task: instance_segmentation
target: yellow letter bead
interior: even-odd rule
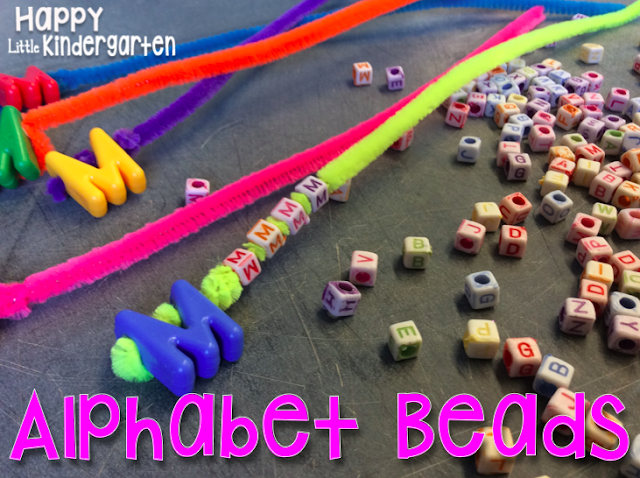
[[[473,221],[485,226],[487,232],[494,232],[499,228],[502,215],[497,204],[493,202],[482,202],[480,203],[475,203],[471,218]]]
[[[389,338],[388,343],[389,349],[395,361],[398,361],[417,357],[422,344],[422,338],[420,332],[412,320],[394,324],[389,327]]]
[[[594,179],[599,172],[601,164],[597,162],[584,159],[578,159],[576,168],[572,177],[572,182],[577,186],[590,187]]]
[[[582,238],[597,236],[602,222],[596,218],[583,213],[578,213],[575,218],[566,237],[566,241],[577,245]]]
[[[583,136],[577,133],[572,134],[563,135],[561,141],[561,145],[568,147],[574,154],[579,147],[588,145],[589,143],[585,140]]]
[[[313,176],[309,176],[293,188],[298,192],[304,194],[309,200],[311,204],[313,213],[315,212],[328,202],[329,198],[328,187],[323,181]]]
[[[517,192],[503,198],[499,204],[499,209],[503,216],[503,220],[506,224],[513,225],[524,221],[531,211],[532,209],[532,204],[528,201],[526,197],[519,192]]]
[[[640,209],[634,208],[631,208],[619,211],[615,228],[618,235],[621,239],[640,239]]]
[[[138,195],[146,190],[146,180],[144,172],[122,148],[100,128],[93,128],[90,133],[90,141],[97,160],[98,168],[90,166],[75,159],[54,151],[47,153],[45,160],[49,174],[54,177],[60,177],[64,182],[66,191],[84,208],[95,217],[103,217],[107,211],[107,202],[116,205],[122,205],[126,200],[127,194],[125,186]]]
[[[432,249],[429,240],[425,237],[413,237],[412,236],[404,238],[402,251],[403,257],[403,264],[406,269],[426,269],[429,260],[432,254]]]
[[[520,109],[516,104],[510,103],[503,103],[497,105],[495,111],[494,120],[498,127],[502,128],[507,122],[510,116],[520,114]]]
[[[542,356],[536,340],[530,337],[525,337],[521,338],[509,338],[505,340],[505,344],[503,350],[503,360],[510,378],[533,376],[535,375],[542,361]]]
[[[291,235],[296,235],[303,225],[309,225],[310,219],[303,207],[299,203],[288,198],[282,198],[271,211],[271,216],[277,220],[285,222],[289,228]]]
[[[377,277],[378,261],[378,255],[374,253],[365,251],[354,251],[352,254],[350,269],[349,280],[354,285],[374,287]]]
[[[497,166],[501,168],[503,167],[507,159],[508,154],[521,152],[521,145],[517,142],[504,141],[499,143],[496,162]]]
[[[367,62],[362,62],[358,63],[354,63],[352,68],[352,72],[353,80],[355,86],[363,86],[372,84],[372,66]]]
[[[622,164],[628,168],[633,172],[640,172],[640,148],[636,148],[628,151],[623,154],[621,160]]]
[[[454,246],[457,250],[471,254],[477,254],[482,246],[484,241],[486,229],[484,225],[471,221],[465,219],[462,222],[457,231]]]
[[[406,132],[397,140],[391,145],[391,148],[398,151],[405,151],[412,143],[414,136],[414,129],[412,128]]]
[[[606,263],[590,260],[586,264],[580,278],[599,282],[607,287],[607,291],[609,291],[614,281],[613,269],[611,265]]]
[[[640,185],[637,184],[630,181],[624,181],[618,187],[615,192],[611,201],[614,206],[621,209],[634,208],[640,207]]]
[[[260,262],[254,253],[244,249],[238,248],[231,253],[223,262],[223,265],[228,266],[240,277],[241,284],[245,286],[250,284],[261,272]]]
[[[599,261],[607,264],[613,254],[613,250],[605,238],[596,236],[597,237],[587,237],[580,240],[576,252],[576,257],[581,267],[585,267],[587,262],[592,261]]]
[[[591,215],[601,220],[602,224],[599,233],[601,235],[607,235],[611,234],[616,225],[617,221],[617,209],[610,205],[602,203],[595,203],[592,208]]]
[[[203,179],[191,178],[186,179],[185,192],[185,204],[187,205],[193,203],[202,198],[208,195],[210,191],[210,185],[209,181]]]
[[[608,450],[613,450],[617,448],[619,444],[619,440],[617,436],[609,431],[602,428],[595,424],[591,414],[591,405],[586,414],[585,427],[585,431],[587,446],[587,450],[591,450],[591,445],[595,443]],[[602,414],[606,419],[616,423],[622,427],[624,426],[621,421],[609,413],[603,410]]]
[[[329,195],[330,199],[339,202],[347,202],[350,194],[352,179],[350,179],[338,189]]]
[[[551,192],[558,191],[565,192],[567,187],[569,183],[569,176],[563,173],[554,170],[550,170],[545,173],[543,178],[539,180],[539,184],[542,186],[540,192],[541,196],[545,196]]]
[[[549,149],[548,164],[550,164],[555,159],[560,158],[574,162],[576,161],[574,153],[571,149],[565,146],[554,146]]]
[[[476,359],[492,359],[496,354],[500,345],[500,339],[497,327],[494,321],[476,319],[468,320],[466,331],[463,338],[463,343],[466,354],[469,358]]]
[[[264,248],[266,252],[266,256],[270,258],[285,244],[286,238],[275,225],[265,220],[260,219],[247,234],[246,236],[249,241]]]
[[[513,93],[508,96],[507,100],[507,104],[515,104],[519,109],[521,114],[525,113],[526,106],[528,101],[526,97],[523,96],[518,94]]]
[[[590,64],[597,64],[601,62],[603,57],[604,48],[600,45],[592,43],[586,43],[581,46],[580,53],[580,59],[583,63]]]
[[[620,292],[628,294],[640,299],[640,272],[633,271],[629,270],[624,270],[622,276],[620,283]]]
[[[639,112],[635,114],[633,118],[633,123],[639,125],[640,125],[640,112]]]
[[[507,474],[511,472],[515,463],[515,457],[506,457],[498,453],[493,436],[492,427],[485,427],[477,430],[485,435],[481,446],[475,456],[476,469],[478,474],[484,475]],[[513,447],[513,440],[511,432],[508,427],[502,427],[502,433],[504,444],[509,447]]]

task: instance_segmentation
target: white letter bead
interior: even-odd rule
[[[483,271],[468,275],[465,279],[465,285],[464,289],[465,295],[470,304],[473,309],[482,309],[496,306],[499,302],[499,294],[500,290],[499,285],[493,274],[489,271]]]
[[[601,235],[608,235],[612,232],[615,227],[617,220],[617,210],[615,207],[602,203],[597,203],[593,204],[591,215],[592,216],[601,220],[601,227],[599,233]]]
[[[549,126],[552,130],[556,123],[556,116],[546,112],[539,111],[533,115],[532,120],[535,125]]]
[[[377,254],[365,251],[354,251],[352,254],[349,278],[350,282],[355,285],[373,287],[375,284],[377,276],[378,262],[378,256]]]
[[[620,131],[624,133],[623,144],[622,142],[621,152],[624,153],[628,152],[628,151],[640,148],[640,131],[629,131],[627,127],[627,131],[623,131],[626,125],[625,125],[620,128]],[[637,125],[630,123],[631,127],[637,128]],[[640,150],[637,151],[640,152]]]
[[[185,201],[186,205],[193,203],[200,199],[209,195],[210,189],[210,185],[209,181],[203,179],[191,178],[186,179],[185,194]]]
[[[548,156],[548,162],[550,165],[552,161],[559,158],[574,162],[576,161],[576,159],[573,151],[565,146],[555,146],[550,148]]]
[[[352,183],[352,179],[350,179],[338,189],[333,192],[329,195],[330,199],[339,202],[347,202],[349,197]]]
[[[566,240],[571,243],[576,244],[583,238],[597,236],[601,225],[601,220],[583,213],[578,213],[575,218],[567,235]]]
[[[631,317],[640,318],[640,300],[632,295],[620,292],[612,292],[609,298],[609,302],[605,311],[604,320],[606,325],[610,326],[614,317],[622,315]]]
[[[484,225],[488,232],[495,232],[499,227],[502,215],[497,204],[493,202],[484,202],[482,203],[475,203],[471,218],[475,222]]]
[[[640,239],[640,209],[634,208],[628,208],[630,209],[625,209],[619,212],[618,215],[615,228],[618,235],[622,239]]]
[[[507,155],[507,160],[504,167],[505,171],[506,179],[512,181],[526,181],[531,173],[532,165],[529,155],[525,153],[511,153]]]
[[[514,225],[524,221],[531,211],[532,209],[532,205],[525,196],[518,192],[517,192],[503,198],[499,204],[500,212],[502,213],[504,222],[509,225]]]
[[[568,147],[575,153],[578,147],[587,145],[587,142],[582,135],[576,133],[572,134],[563,135],[561,141],[561,145]]]
[[[520,110],[518,106],[512,103],[503,103],[497,105],[494,117],[494,120],[498,127],[502,128],[507,122],[510,116],[520,114]]]
[[[533,119],[537,113],[545,113],[549,114],[551,109],[550,103],[543,99],[539,98],[528,102],[524,112]],[[555,119],[554,122],[555,125]]]
[[[594,261],[588,261],[579,279],[586,279],[602,283],[604,285],[605,285],[609,291],[614,281],[613,269],[610,264]]]
[[[579,108],[581,109],[584,119],[588,118],[592,118],[598,120],[602,118],[603,114],[602,109],[595,105],[585,105]]]
[[[616,315],[612,320],[609,330],[607,345],[612,350],[626,354],[637,355],[640,351],[640,318],[622,315]]]
[[[579,76],[585,80],[589,83],[588,90],[589,93],[595,93],[599,92],[602,86],[604,80],[604,76],[594,71],[589,71],[584,73]]]
[[[553,109],[558,106],[558,102],[561,97],[569,93],[567,89],[564,86],[556,84],[552,82],[551,84],[542,85],[550,92],[550,97],[548,101]]]
[[[341,317],[351,316],[355,313],[361,298],[361,295],[357,288],[350,283],[345,281],[329,281],[323,291],[322,300],[324,309],[328,311],[329,315],[334,318]]]
[[[314,213],[329,201],[328,187],[324,182],[313,176],[308,176],[295,187],[295,191],[304,194],[309,200],[311,204]]]
[[[527,92],[527,98],[530,102],[539,99],[543,100],[548,103],[550,96],[549,92],[546,88],[540,87],[530,87]]]
[[[618,130],[627,123],[623,118],[615,115],[607,115],[601,119],[605,126],[605,130]]]
[[[405,85],[405,78],[403,70],[401,66],[395,66],[393,67],[386,68],[386,76],[388,89],[392,91],[399,90],[403,89]]]
[[[288,225],[291,235],[296,235],[303,225],[309,225],[310,219],[303,207],[298,203],[288,198],[283,198],[278,203],[271,211],[271,216],[276,219],[284,222]]]
[[[496,109],[498,105],[506,103],[506,99],[503,95],[499,94],[487,94],[487,102],[485,110],[485,117],[494,117],[495,115]]]
[[[389,327],[389,338],[388,343],[389,349],[395,361],[399,361],[416,357],[420,350],[422,343],[421,334],[412,320],[394,324]]]
[[[580,281],[578,297],[581,299],[585,299],[589,301],[593,304],[596,314],[599,317],[603,315],[608,302],[607,287],[603,284],[599,282],[586,279],[581,279]]]
[[[492,427],[486,427],[476,430],[485,434],[481,447],[475,455],[476,470],[479,475],[507,474],[511,472],[515,463],[515,457],[506,457],[500,454],[495,445],[493,434]],[[509,428],[503,426],[502,433],[504,444],[509,447],[513,447],[513,440],[511,432]]]
[[[615,87],[610,89],[605,101],[605,106],[608,110],[616,112],[623,112],[626,105],[630,98],[630,94],[629,90],[619,87]]]
[[[604,107],[605,101],[601,94],[597,92],[588,92],[581,96],[584,98],[584,106],[594,106],[598,107],[601,111]]]
[[[619,155],[621,152],[624,135],[621,131],[615,130],[607,130],[602,137],[600,144],[600,147],[604,150],[606,155]]]
[[[238,275],[243,286],[249,285],[261,272],[260,262],[254,253],[244,249],[238,248],[231,253],[223,262],[223,265],[230,267]]]
[[[598,162],[582,158],[577,161],[576,169],[572,177],[572,181],[575,185],[585,187],[589,187],[596,176],[599,172],[601,164]]]
[[[594,143],[600,140],[606,129],[604,122],[597,120],[593,118],[585,118],[580,124],[577,131],[588,143]]]
[[[356,86],[372,85],[372,69],[371,65],[367,62],[361,62],[359,63],[354,63],[352,69],[352,74],[355,87]]]
[[[482,80],[477,82],[476,87],[479,92],[486,95],[493,94],[497,94],[498,90],[496,83],[490,80]]]
[[[624,109],[624,113],[629,119],[633,119],[634,115],[640,111],[640,99],[639,97],[635,97],[628,100],[626,104]]]
[[[531,84],[531,81],[538,76],[538,72],[529,67],[526,67],[516,70],[516,73],[523,76],[527,79],[527,81],[524,86],[525,90],[529,89]]]
[[[480,153],[481,143],[481,139],[477,137],[466,136],[461,138],[458,147],[457,160],[460,162],[472,163],[476,163],[479,157]]]
[[[635,297],[640,297],[640,272],[627,270],[623,272],[621,281],[620,282],[620,291],[627,294],[632,295]]]
[[[469,358],[478,359],[492,359],[496,354],[500,345],[499,333],[494,321],[473,319],[468,321],[467,327],[463,339],[463,345],[466,353]]]
[[[589,300],[585,299],[567,298],[563,304],[558,316],[560,329],[564,332],[569,334],[586,336],[591,331],[596,320],[596,314],[594,306]]]
[[[621,465],[620,472],[625,478],[640,478],[640,433],[632,441],[630,448]],[[636,64],[638,69],[637,71],[640,73],[640,56],[639,54]]]
[[[569,72],[559,69],[558,70],[552,71],[548,74],[548,77],[553,80],[556,84],[563,86],[565,82],[571,78],[572,76]]]
[[[509,117],[507,124],[514,124],[523,127],[523,137],[527,137],[530,131],[534,124],[533,120],[525,114],[521,114],[515,115]]]
[[[591,415],[591,406],[589,406],[586,414],[585,427],[585,431],[587,450],[591,450],[591,445],[595,443],[608,450],[615,450],[619,445],[619,440],[617,436],[610,432],[596,425]],[[602,415],[608,420],[616,423],[622,427],[622,423],[615,417],[606,411],[602,411]]]
[[[545,196],[554,191],[558,191],[565,192],[569,182],[569,176],[561,172],[554,170],[550,166],[550,170],[546,172],[543,178],[539,180],[539,184],[542,186],[540,192],[541,196]],[[575,169],[574,163],[570,162],[565,166],[572,165],[572,169]],[[561,162],[565,160],[560,160]]]
[[[548,152],[553,145],[556,138],[556,136],[551,126],[537,124],[533,126],[529,135],[529,146],[533,152]]]
[[[523,338],[510,338],[506,339],[503,351],[503,360],[509,377],[513,378],[520,377],[535,376],[542,361],[542,356],[536,340],[530,337]]]
[[[457,102],[453,102],[449,107],[446,116],[445,123],[451,126],[458,128],[463,128],[469,116],[470,111],[470,107],[465,104]]]
[[[608,263],[613,254],[613,250],[605,238],[597,236],[593,237],[587,237],[580,240],[576,252],[576,258],[580,265],[583,269],[589,261],[596,261],[606,263]]]
[[[471,221],[465,219],[462,222],[457,232],[454,246],[457,250],[471,254],[477,254],[482,246],[483,245],[486,229],[484,225]]]
[[[565,219],[569,213],[573,205],[573,201],[564,193],[560,191],[555,191],[555,192],[545,195],[540,206],[540,214],[551,223],[555,224]]]
[[[506,81],[498,84],[499,93],[508,98],[513,94],[520,95],[520,88],[512,78],[506,78]],[[496,77],[494,77],[494,81],[496,81]]]
[[[403,134],[396,142],[391,145],[391,148],[398,151],[405,151],[412,143],[414,136],[414,129],[412,128]]]
[[[569,104],[565,104],[558,109],[557,114],[556,126],[563,129],[567,131],[577,127],[579,125],[582,118],[582,114],[581,110],[577,107]]]
[[[507,225],[503,225],[501,229],[498,248],[499,254],[503,256],[520,258],[524,257],[528,238],[526,229],[523,227]]]
[[[463,90],[464,89],[459,89],[454,92],[449,98],[448,97],[442,105],[447,109],[451,106],[452,103],[457,102],[467,104],[468,95],[467,91]]]
[[[477,92],[471,92],[468,97],[468,105],[470,109],[469,116],[472,117],[483,117],[484,115],[487,103],[487,99],[486,94]]]
[[[573,77],[565,82],[563,86],[565,87],[570,94],[575,93],[576,95],[581,96],[588,92],[589,86],[590,85],[588,81],[580,77]]]
[[[524,127],[519,125],[507,122],[503,127],[501,134],[501,142],[521,142],[523,138],[524,134]]]
[[[610,265],[612,266],[614,274],[614,280],[616,283],[620,283],[624,271],[631,271],[635,272],[640,271],[640,259],[632,252],[627,250],[614,254],[610,261]]]
[[[638,114],[634,115],[633,122],[635,124],[640,125],[640,113],[636,113]]]
[[[541,76],[534,78],[531,82],[531,86],[537,86],[548,87],[559,86],[554,81],[549,78],[545,76]]]
[[[286,238],[275,225],[265,220],[260,219],[247,234],[246,236],[249,241],[264,248],[266,252],[266,256],[270,258],[285,244]]]
[[[615,192],[611,201],[612,205],[620,209],[635,208],[640,207],[640,185],[637,184],[630,181],[623,181],[618,187]]]
[[[586,43],[581,46],[580,53],[580,59],[583,63],[590,64],[596,64],[601,62],[603,56],[604,48],[600,45],[592,43]]]
[[[548,402],[541,417],[542,421],[546,423],[556,416],[566,416],[575,419],[575,393],[563,387],[559,387]],[[573,432],[567,427],[563,425],[556,428],[557,431],[565,435],[571,436]]]
[[[601,201],[606,203],[610,203],[618,187],[622,184],[624,180],[617,176],[611,174],[605,171],[602,171],[594,178],[589,189],[589,194]]]
[[[403,264],[406,269],[426,269],[429,260],[432,254],[432,249],[429,240],[425,237],[415,237],[411,236],[404,239],[402,252],[403,256]]]
[[[547,77],[547,76],[551,71],[556,69],[551,66],[546,64],[543,62],[544,63],[539,63],[531,65],[530,67],[534,70],[538,72],[540,78],[541,77]]]
[[[535,377],[533,388],[535,392],[550,398],[556,391],[560,387],[569,389],[574,372],[574,367],[568,363],[551,355],[545,355]]]
[[[521,147],[520,143],[516,142],[500,142],[498,146],[497,155],[497,159],[496,163],[498,167],[503,168],[506,161],[508,154],[521,152]]]

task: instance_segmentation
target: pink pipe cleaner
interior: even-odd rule
[[[44,302],[53,297],[92,283],[113,273],[127,268],[223,217],[244,207],[320,169],[373,131],[443,75],[443,73],[391,107],[368,120],[316,146],[249,175],[215,192],[202,200],[182,208],[111,243],[94,249],[83,255],[71,259],[66,262],[29,276],[21,283],[0,284],[0,318],[20,319],[26,317],[31,312],[30,305]],[[457,64],[494,46],[532,30],[545,19],[542,7],[533,7],[497,33]]]

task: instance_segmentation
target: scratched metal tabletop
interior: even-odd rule
[[[405,461],[396,459],[396,393],[417,391],[428,396],[434,406],[428,420],[433,427],[444,402],[458,393],[471,393],[483,403],[487,426],[500,399],[508,393],[531,393],[531,379],[509,379],[500,356],[492,360],[470,360],[465,356],[461,339],[469,318],[495,319],[501,338],[535,336],[543,353],[556,355],[576,366],[571,388],[593,398],[609,392],[618,396],[628,408],[620,416],[631,436],[640,433],[640,365],[638,358],[608,351],[601,320],[587,337],[564,336],[557,327],[557,313],[564,299],[577,293],[579,269],[574,247],[563,240],[575,212],[589,212],[593,201],[585,189],[570,186],[568,193],[576,205],[568,220],[553,227],[534,213],[524,223],[530,234],[525,259],[515,260],[497,255],[498,233],[489,233],[480,254],[473,257],[453,250],[454,231],[478,201],[495,201],[518,189],[539,206],[537,178],[543,175],[544,155],[533,154],[533,176],[525,183],[507,182],[494,163],[499,131],[491,119],[470,119],[463,131],[444,126],[442,109],[419,123],[413,144],[405,153],[387,152],[355,179],[348,203],[329,203],[271,260],[228,313],[245,329],[245,353],[237,364],[224,363],[214,380],[197,380],[195,393],[216,393],[216,457],[180,458],[170,449],[169,420],[176,398],[161,383],[129,384],[115,377],[109,368],[115,314],[125,308],[149,314],[168,297],[172,282],[182,278],[197,286],[208,271],[244,241],[244,234],[259,218],[266,217],[284,190],[233,214],[127,270],[35,307],[25,320],[0,323],[0,473],[1,477],[235,476],[476,477],[473,458],[458,459],[448,456],[438,441],[425,455]],[[516,17],[515,11],[437,10],[383,17],[285,60],[237,74],[212,102],[136,157],[148,177],[148,190],[97,220],[72,200],[55,205],[45,193],[46,177],[0,193],[0,281],[16,281],[114,240],[183,206],[186,177],[206,178],[215,190],[267,165],[315,145],[376,114],[438,74]],[[98,34],[85,24],[77,34],[172,35],[180,43],[231,30],[265,24],[295,4],[296,0],[258,2],[250,0],[182,1],[113,0],[104,3]],[[256,450],[247,458],[227,460],[217,457],[221,395],[233,394],[234,415],[249,416],[259,425],[268,402],[287,392],[304,398],[311,419],[328,417],[328,396],[340,395],[342,417],[357,417],[359,430],[342,432],[343,459],[329,461],[327,430],[314,430],[312,422],[277,425],[280,442],[290,443],[297,429],[312,433],[306,449],[293,459],[274,458],[261,438]],[[59,453],[63,455],[63,396],[104,393],[117,399],[123,413],[120,428],[109,438],[91,441],[91,461],[47,461],[42,450],[28,451],[20,463],[8,458],[33,388],[37,390]],[[638,51],[638,22],[627,26],[560,43],[555,50],[539,50],[524,57],[529,64],[552,56],[577,75],[592,68],[577,61],[579,45],[588,40],[605,46],[604,62],[594,68],[605,75],[605,90],[618,85],[640,93],[639,77],[629,68]],[[138,124],[187,90],[187,86],[164,90],[49,132],[57,149],[71,155],[88,146],[88,131],[97,126],[109,132]],[[346,278],[352,250],[373,251],[379,255],[379,276],[375,288],[365,289],[355,317],[332,321],[319,302],[326,281]],[[589,458],[581,460],[552,458],[543,448],[539,430],[538,457],[517,457],[513,477],[615,477],[618,465]],[[164,462],[153,462],[149,434],[140,437],[138,461],[125,460],[124,404],[127,396],[140,396],[140,415],[157,419],[164,432]],[[97,65],[118,59],[107,57],[51,57],[11,54],[2,46],[0,71],[21,77],[30,63],[47,70]],[[472,311],[462,293],[466,274],[491,269],[501,286],[501,302],[495,309]],[[394,363],[386,345],[389,324],[415,320],[425,341],[418,359]],[[426,271],[407,270],[401,264],[401,243],[405,236],[428,236],[435,252]],[[52,5],[45,1],[12,0],[0,4],[0,44],[7,46],[7,38],[40,40],[43,33],[15,32],[15,7]],[[455,162],[456,145],[463,135],[476,135],[483,139],[481,158],[475,166]],[[351,63],[368,60],[374,67],[374,86],[357,88],[351,84]],[[384,67],[402,65],[408,82],[403,91],[389,92],[384,81]],[[183,419],[183,440],[190,440],[198,426],[198,415],[189,408]],[[453,427],[454,439],[464,444],[480,423],[461,423]],[[640,251],[638,243],[621,241],[615,234],[609,238],[615,251]],[[519,430],[519,412],[507,415],[507,426]],[[105,424],[106,412],[101,408],[92,415],[98,424]],[[75,1],[59,0],[54,6],[77,6]],[[345,2],[332,0],[323,9],[337,8]],[[58,34],[71,35],[65,26]],[[421,437],[411,434],[412,445]]]

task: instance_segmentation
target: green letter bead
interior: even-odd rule
[[[36,180],[40,175],[40,171],[35,154],[33,150],[30,142],[23,130],[21,125],[22,121],[21,113],[14,107],[10,106],[5,106],[0,113],[0,186],[11,189],[16,188],[19,182],[17,174],[19,174],[29,180]]]

